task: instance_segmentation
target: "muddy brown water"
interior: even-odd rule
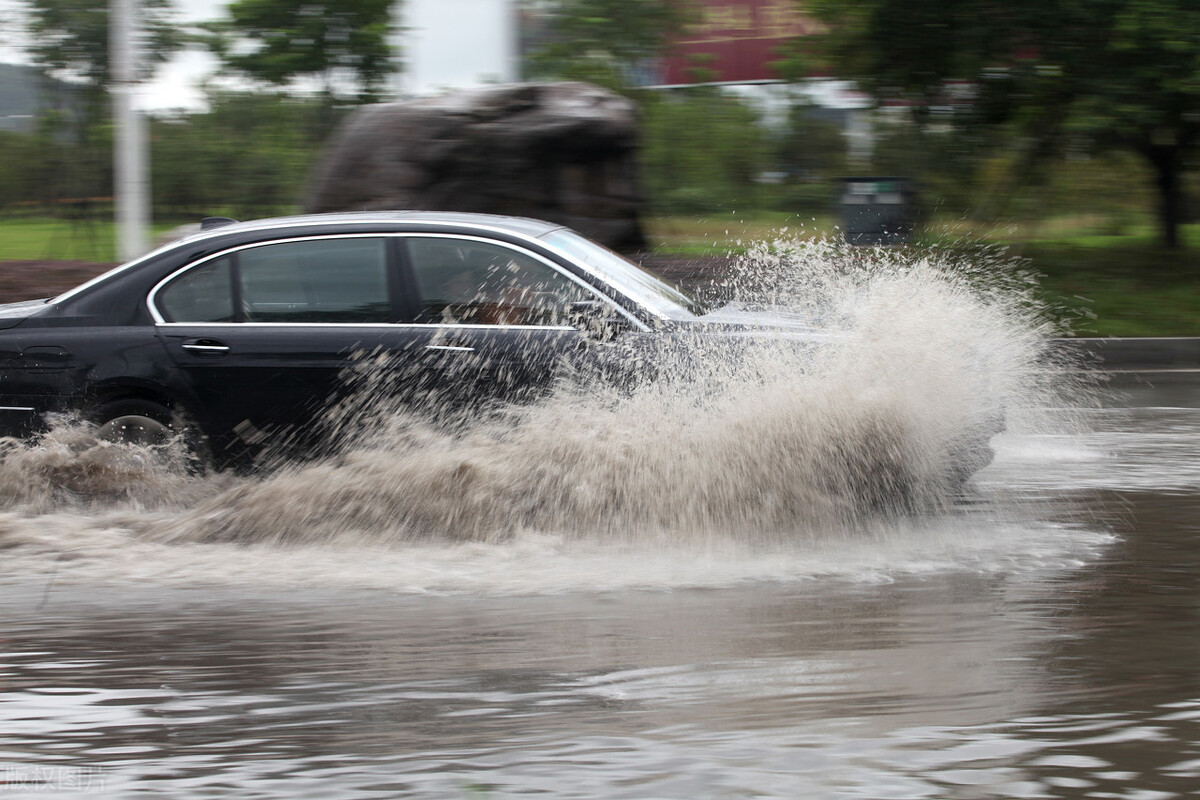
[[[0,591],[0,793],[15,797],[515,797],[1185,797],[1200,787],[1200,680],[1197,676],[1200,542],[1200,386],[1140,391],[1088,413],[1072,435],[1003,435],[997,462],[980,474],[969,497],[952,512],[769,549],[719,542],[681,546],[577,545],[544,535],[513,542],[378,549],[337,544],[289,550],[189,544],[185,553],[104,553],[100,542],[74,566],[58,554],[8,551]]]
[[[917,264],[836,291],[844,352],[797,375],[781,350],[768,352],[755,381],[739,369],[618,401],[567,396],[491,430],[449,437],[408,425],[380,429],[334,460],[255,476],[193,475],[149,452],[101,446],[68,421],[36,445],[7,445],[0,459],[0,797],[478,797],[1161,798],[1194,796],[1200,781],[1200,458],[1200,381],[1078,390],[1065,370],[1049,390],[1037,350],[1043,334],[1018,307],[972,293]],[[838,502],[839,468],[871,469],[871,446],[922,465],[956,436],[980,401],[1006,397],[1010,427],[994,440],[998,458],[960,494],[903,515],[849,514]],[[896,440],[853,437],[865,429],[904,431]],[[964,340],[994,368],[954,355]]]

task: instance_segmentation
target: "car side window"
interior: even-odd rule
[[[352,323],[391,321],[392,315],[387,286],[386,240],[381,238],[346,238],[303,241],[266,245],[243,250],[238,255],[242,310],[245,322]]]
[[[408,249],[421,299],[420,322],[496,325],[531,325],[546,326],[567,324],[572,304],[594,299],[587,290],[548,265],[530,256],[504,246],[480,241],[439,237],[409,237]]]
[[[231,277],[231,259],[225,256],[184,273],[160,290],[157,297],[157,307],[167,322],[234,322],[234,308]]]

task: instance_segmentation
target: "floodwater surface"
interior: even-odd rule
[[[868,280],[823,277],[828,307],[819,310],[840,329],[840,355],[792,364],[782,352],[630,396],[593,398],[566,391],[547,403],[453,436],[390,414],[333,458],[250,476],[195,475],[154,453],[96,444],[86,429],[66,421],[35,445],[7,445],[0,481],[0,797],[433,797],[776,798],[1187,797],[1200,785],[1200,536],[1200,390],[1194,385],[1081,389],[1068,370],[1042,361],[1044,333],[1007,288],[969,291],[923,264],[891,265]],[[934,466],[989,397],[1003,400],[1010,426],[993,440],[998,458],[957,493]],[[899,471],[915,484],[920,502],[897,513],[852,502],[862,477]]]

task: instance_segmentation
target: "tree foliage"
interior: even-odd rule
[[[107,89],[111,82],[111,56],[109,36],[110,0],[25,0],[30,38],[25,50],[43,74],[65,79],[45,82],[45,86],[55,95],[56,110],[46,115],[42,126],[52,126],[55,136],[70,138],[75,150],[62,158],[63,163],[75,166],[61,175],[53,169],[46,190],[54,195],[82,197],[97,194],[95,187],[106,181],[111,156],[102,149],[111,146],[111,131],[106,128],[109,112]],[[139,0],[137,58],[143,74],[148,77],[155,66],[164,61],[181,46],[183,38],[173,23],[170,0]],[[58,163],[56,156],[48,159],[47,164]],[[48,152],[57,148],[47,145]]]
[[[710,87],[699,87],[646,98],[644,108],[643,176],[655,211],[662,213],[705,213],[751,208],[757,204],[758,177],[771,163],[770,144],[754,110],[739,100]]]
[[[296,3],[285,0],[235,0],[228,8],[230,20],[207,25],[209,45],[229,68],[254,79],[281,87],[298,79],[318,80],[328,97],[343,93],[347,87],[362,100],[370,100],[377,96],[387,77],[395,68],[388,42],[393,0],[332,0]]]
[[[110,0],[25,0],[29,22],[30,42],[26,48],[34,63],[44,70],[59,73],[66,77],[84,82],[92,87],[104,87],[110,80],[109,21]],[[140,51],[143,67],[150,68],[164,60],[181,45],[181,36],[173,23],[170,0],[140,0],[139,21],[142,33]]]
[[[830,24],[819,54],[836,73],[856,79],[880,101],[908,104],[922,125],[941,110],[958,107],[953,122],[1012,125],[1027,145],[1018,163],[1026,167],[1051,154],[1068,139],[1084,140],[1097,147],[1114,146],[1137,152],[1153,169],[1159,200],[1159,218],[1163,243],[1176,246],[1183,209],[1181,175],[1200,138],[1200,7],[1191,0],[813,0],[807,5]]]
[[[206,215],[223,214],[246,218],[293,212],[298,208],[308,172],[321,147],[318,122],[326,110],[318,99],[289,97],[273,93],[222,92],[209,94],[206,112],[150,119],[150,158],[153,216],[157,220],[195,221]],[[40,115],[36,128],[26,133],[0,131],[0,146],[8,157],[0,160],[0,213],[27,213],[34,209],[60,216],[80,207],[63,201],[111,197],[113,190],[111,125],[101,124],[83,145],[62,135],[63,122],[58,114],[50,112]],[[91,209],[94,214],[102,214],[102,202]]]
[[[262,92],[219,92],[208,95],[210,110],[204,113],[152,121],[152,193],[156,218],[196,220],[202,216],[223,213],[245,218],[295,211],[299,203],[306,176],[321,146],[319,119],[326,113],[321,101]]]

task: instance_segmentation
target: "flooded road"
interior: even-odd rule
[[[386,408],[328,458],[246,476],[195,473],[169,454],[99,443],[91,429],[64,419],[36,443],[0,442],[0,797],[641,798],[1160,798],[1193,796],[1200,783],[1200,458],[1200,383],[1091,391],[1067,365],[1046,360],[1052,328],[1038,309],[1035,284],[1019,271],[1004,279],[988,260],[971,265],[803,241],[763,244],[738,302],[797,310],[829,334],[821,348],[780,337],[730,348],[697,341],[649,387],[607,395],[589,386],[449,432]],[[1009,428],[992,440],[998,457],[958,494],[948,469],[1003,408]]]
[[[978,475],[966,499],[945,513],[780,541],[676,540],[580,542],[537,533],[502,542],[303,545],[204,543],[120,545],[118,533],[93,530],[80,553],[9,540],[0,587],[0,797],[551,797],[1154,798],[1193,796],[1200,783],[1200,482],[1200,386],[1108,392],[1104,407],[1073,411],[1070,432],[1043,425],[997,438],[998,461]],[[65,520],[42,516],[48,542]]]

